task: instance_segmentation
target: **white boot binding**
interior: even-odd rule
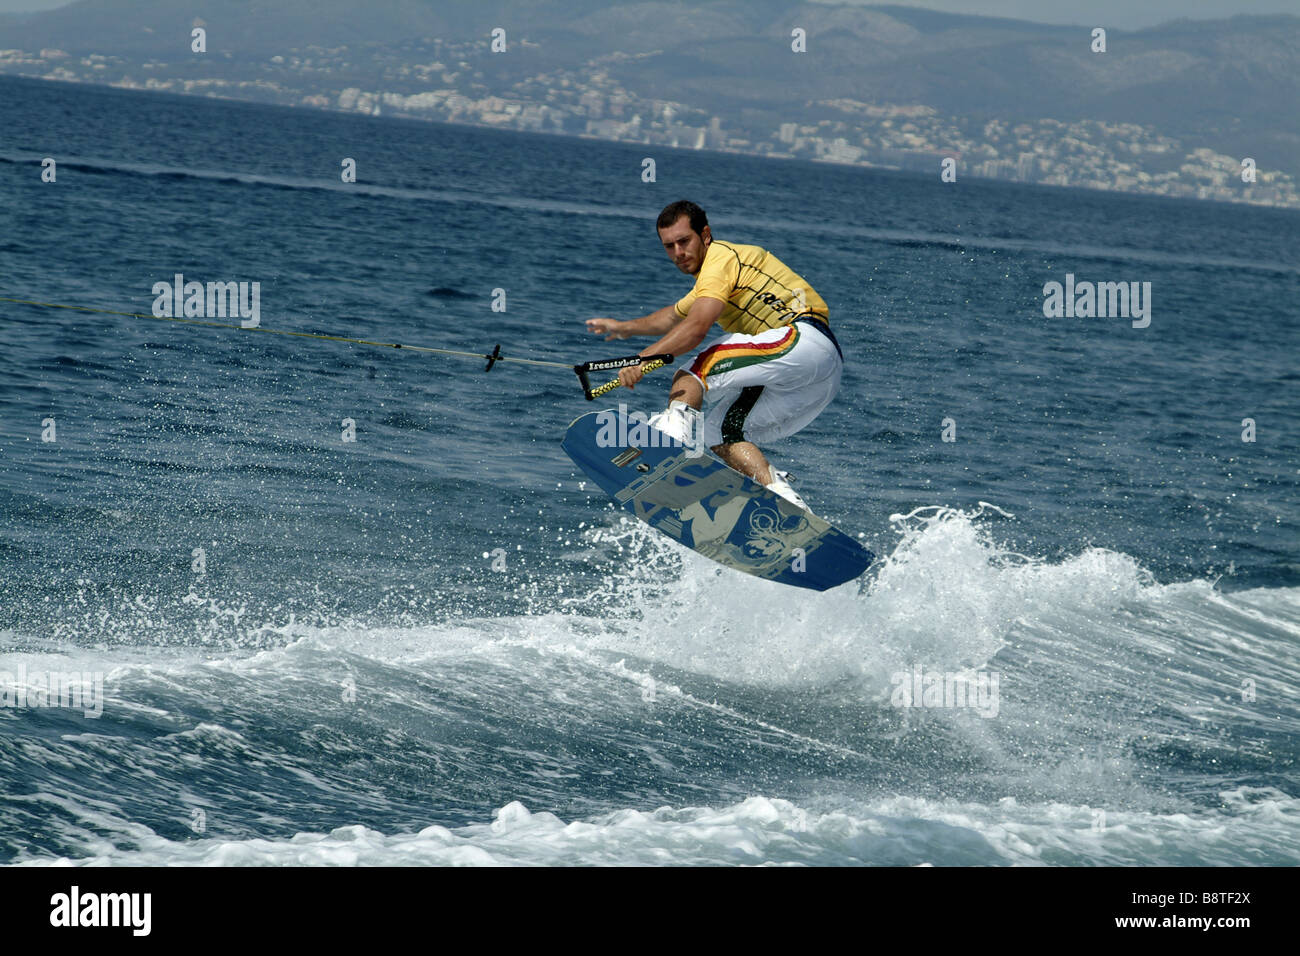
[[[684,402],[674,399],[665,410],[650,417],[647,423],[661,433],[686,445],[690,445],[694,437],[699,412]]]
[[[798,507],[812,514],[810,509],[798,493],[791,487],[790,480],[794,477],[788,472],[771,468],[773,480],[764,486],[779,495]]]

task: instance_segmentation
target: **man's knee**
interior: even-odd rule
[[[703,396],[703,389],[697,378],[685,369],[677,370],[670,391],[670,400],[680,400],[697,409],[701,408]]]

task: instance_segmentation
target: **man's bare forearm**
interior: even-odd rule
[[[694,349],[706,338],[709,329],[722,313],[724,304],[717,299],[700,297],[694,302],[687,317],[683,321],[678,322],[655,343],[638,354],[643,356],[655,354],[668,353],[679,356]]]
[[[672,304],[643,317],[621,323],[618,330],[626,337],[645,335],[649,335],[661,337],[671,330],[681,319]]]

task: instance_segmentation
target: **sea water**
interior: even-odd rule
[[[702,203],[719,238],[769,247],[823,295],[847,359],[840,397],[803,433],[767,449],[815,509],[881,557],[863,579],[819,595],[726,571],[629,520],[561,452],[567,423],[591,409],[567,371],[471,360],[155,319],[0,302],[0,859],[7,863],[1300,864],[1297,353],[1300,342],[1300,214],[1294,211],[928,176],[0,78],[0,296],[151,316],[156,282],[259,282],[259,327],[573,363],[631,352],[651,341],[605,343],[584,331],[587,316],[640,317],[690,288],[657,243],[654,215],[679,197]],[[1148,317],[1044,314],[1045,285],[1149,282]],[[668,374],[654,373],[622,400],[647,413],[665,405]],[[641,180],[644,156],[656,158],[656,182]]]

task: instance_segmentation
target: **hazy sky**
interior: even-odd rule
[[[45,10],[67,5],[70,0],[0,0],[0,12],[27,12],[35,10]]]
[[[1111,26],[1122,29],[1137,29],[1180,17],[1204,19],[1227,17],[1239,13],[1288,13],[1300,15],[1300,0],[1125,0],[893,0],[899,4],[954,12],[1009,17],[1043,23]],[[23,12],[67,6],[73,0],[0,0],[0,12]],[[866,3],[868,0],[817,0],[821,2]]]

